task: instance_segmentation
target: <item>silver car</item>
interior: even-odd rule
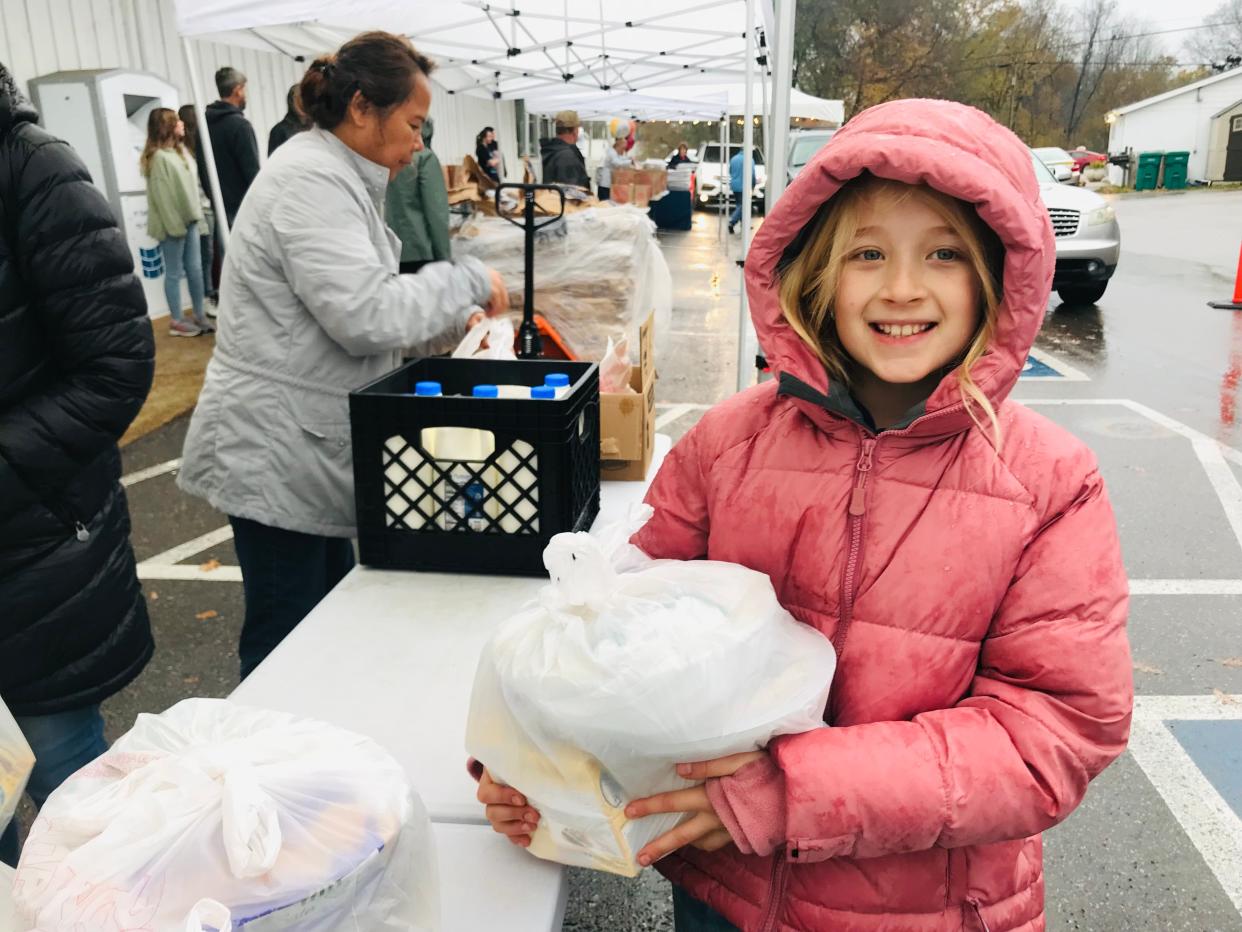
[[[1114,210],[1104,198],[1092,191],[1059,183],[1051,171],[1033,151],[1032,164],[1038,181],[1042,200],[1050,215],[1056,242],[1056,263],[1053,286],[1061,300],[1068,305],[1094,304],[1102,297],[1118,263],[1120,251],[1120,232]]]

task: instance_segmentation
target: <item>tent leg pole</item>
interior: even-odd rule
[[[744,264],[749,248],[751,232],[753,188],[752,184],[754,140],[754,99],[753,86],[755,59],[754,36],[755,0],[746,0],[746,40],[743,148],[742,239],[741,253],[744,267],[740,270],[738,332],[737,387],[739,391],[749,386],[753,355],[750,349],[751,344]]]
[[[205,161],[209,177],[213,204],[216,214],[215,221],[222,246],[226,249],[230,232],[228,220],[224,207],[221,189],[209,131],[205,113],[205,106],[196,56],[190,39],[182,37],[182,47],[190,82],[199,129],[197,137],[204,149]],[[211,271],[205,269],[205,273],[209,278]]]

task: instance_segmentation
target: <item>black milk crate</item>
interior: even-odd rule
[[[385,568],[512,575],[546,575],[541,554],[556,533],[589,530],[599,510],[599,372],[595,363],[535,360],[509,361],[431,358],[412,361],[349,395],[360,558],[364,565]],[[437,461],[421,442],[424,428],[474,428],[492,433],[494,448],[484,459],[459,462]],[[561,399],[490,399],[470,397],[475,385],[541,385],[550,373],[569,374],[570,391]],[[415,384],[424,381],[441,382],[443,396],[414,396]]]

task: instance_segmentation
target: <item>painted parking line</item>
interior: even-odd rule
[[[223,565],[210,568],[198,565],[184,565],[183,561],[213,547],[232,539],[233,533],[231,526],[226,525],[144,560],[137,565],[137,573],[140,580],[200,580],[218,582],[241,582],[240,567]]]
[[[1227,446],[1195,429],[1147,406],[1129,399],[1015,399],[1028,406],[1070,406],[1079,405],[1124,407],[1189,440],[1219,501],[1238,542],[1242,548],[1242,486],[1235,473],[1227,466],[1226,459],[1242,464],[1242,452]]]
[[[1090,381],[1090,377],[1080,370],[1054,355],[1037,348],[1032,348],[1020,377],[1021,381],[1047,381],[1080,382]]]
[[[145,480],[169,473],[178,469],[183,461],[180,457],[133,472],[122,477],[121,482],[123,486],[128,487]]]
[[[138,578],[143,581],[171,580],[176,581],[193,581],[239,583],[243,581],[240,566],[222,565],[213,569],[206,569],[201,566],[181,564],[171,565],[139,564],[138,569]]]
[[[1175,731],[1188,735],[1196,731],[1178,723],[1214,724],[1229,723],[1242,726],[1242,695],[1221,694],[1217,696],[1136,696],[1129,746],[1130,752],[1202,856],[1236,909],[1242,914],[1242,818],[1221,792],[1233,792],[1234,783],[1216,783],[1198,765]],[[1209,769],[1214,773],[1219,769],[1213,764]]]
[[[1242,579],[1174,579],[1129,579],[1130,594],[1143,596],[1150,595],[1229,596],[1242,594]]]

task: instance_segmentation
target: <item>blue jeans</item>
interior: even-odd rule
[[[733,192],[734,205],[729,222],[730,227],[735,226],[741,221],[742,215],[744,192]]]
[[[14,716],[37,760],[25,789],[36,806],[41,807],[54,790],[70,776],[106,751],[108,746],[104,738],[104,723],[98,704],[71,711],[44,716]],[[15,868],[19,855],[17,826],[15,819],[0,837],[0,861]]]
[[[164,288],[172,319],[177,322],[182,321],[181,292],[180,288],[183,277],[187,280],[195,319],[204,323],[204,305],[205,289],[202,262],[202,249],[197,222],[188,225],[185,236],[171,237],[159,241],[165,267]]]
[[[735,927],[703,903],[692,898],[679,887],[674,884],[673,889],[674,921],[675,932],[739,932]]]
[[[355,562],[352,542],[347,539],[322,537],[275,528],[247,519],[230,516],[236,550],[243,577],[245,612],[239,647],[242,680],[248,676],[353,567]]]

